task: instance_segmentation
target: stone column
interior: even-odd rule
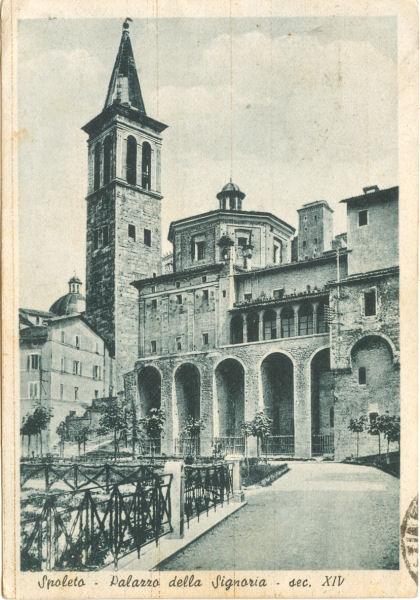
[[[174,404],[174,392],[172,384],[172,372],[169,367],[163,371],[161,385],[161,408],[165,411],[166,417],[161,443],[162,452],[167,455],[170,456],[174,454],[174,421],[173,417],[174,409],[173,402]]]
[[[314,334],[317,333],[317,312],[319,304],[319,302],[315,302],[312,306],[313,306],[313,332]]]
[[[299,335],[299,313],[298,315],[299,309],[299,305],[293,305],[294,317],[294,335],[297,336]]]
[[[307,359],[303,359],[296,363],[294,371],[294,418],[295,440],[295,456],[301,458],[311,458],[311,393],[310,370]]]
[[[246,313],[244,313],[242,314],[243,322],[243,342],[246,343],[247,341],[247,322]]]
[[[227,462],[233,465],[232,477],[233,481],[233,502],[243,502],[245,498],[244,495],[241,484],[241,478],[240,467],[243,456],[231,456],[227,458]]]
[[[213,395],[213,373],[212,362],[210,362],[203,364],[201,381],[200,402],[200,416],[206,425],[204,429],[200,433],[200,455],[208,457],[212,455],[213,429],[214,408],[213,405],[214,400]]]
[[[259,311],[258,315],[259,317],[259,322],[258,337],[259,341],[263,340],[264,338],[264,320],[263,322],[264,311]]]
[[[281,338],[281,308],[277,308],[276,311],[276,338],[279,339]]]
[[[184,461],[168,461],[165,465],[165,474],[172,474],[171,489],[171,523],[173,531],[166,536],[170,539],[179,539],[184,537]]]
[[[124,147],[123,147],[126,142],[123,138],[123,134],[122,131],[117,130],[116,138],[115,159],[115,176],[120,179],[126,179],[126,167],[125,162],[126,152],[124,152]]]

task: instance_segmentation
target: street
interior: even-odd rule
[[[399,569],[399,480],[376,469],[369,467],[333,463],[293,462],[289,464],[291,471],[267,488],[259,488],[246,491],[248,505],[161,566],[160,570],[232,570],[253,569],[257,570],[354,569]]]

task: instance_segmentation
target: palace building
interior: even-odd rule
[[[241,425],[262,410],[273,421],[272,432],[265,442],[267,453],[305,458],[327,454],[338,460],[355,453],[355,438],[348,428],[351,417],[399,414],[399,315],[398,188],[368,187],[354,197],[341,200],[347,207],[347,232],[333,236],[333,212],[327,201],[310,199],[298,209],[298,231],[279,215],[251,210],[253,201],[231,180],[218,193],[213,210],[171,222],[168,237],[174,252],[161,256],[161,212],[164,201],[161,189],[161,162],[162,134],[167,126],[147,114],[137,73],[126,20],[103,111],[82,128],[88,135],[88,173],[86,263],[86,310],[82,318],[103,341],[113,365],[111,387],[135,406],[138,418],[146,416],[151,408],[163,408],[166,418],[161,451],[167,455],[187,453],[194,441],[194,451],[206,456],[219,452],[245,451]],[[378,450],[376,436],[360,435],[360,454],[374,454]],[[188,422],[202,423],[199,435],[190,440]],[[255,439],[247,440],[251,454]]]

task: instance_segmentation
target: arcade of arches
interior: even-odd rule
[[[199,363],[200,368],[191,361],[166,370],[148,366],[141,369],[137,376],[138,393],[142,418],[152,408],[159,408],[163,404],[169,410],[164,437],[165,453],[173,453],[173,441],[181,436],[189,419],[204,420],[201,450],[203,455],[211,455],[213,439],[242,436],[241,426],[243,422],[251,420],[257,411],[263,411],[273,421],[271,436],[292,438],[296,456],[305,456],[335,453],[334,441],[338,430],[341,441],[347,435],[349,415],[367,414],[381,397],[380,411],[390,410],[397,413],[397,396],[398,374],[394,368],[392,350],[383,338],[371,335],[363,338],[354,345],[351,352],[351,369],[342,374],[331,371],[329,347],[314,352],[293,356],[280,350],[272,352],[260,359],[252,359],[244,353],[245,359],[229,356],[214,363],[208,360]],[[272,321],[265,319],[265,332],[272,331]],[[165,388],[165,401],[161,397]]]

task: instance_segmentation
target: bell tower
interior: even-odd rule
[[[138,341],[139,331],[137,290],[131,285],[132,281],[160,274],[161,264],[161,188],[160,175],[162,132],[167,126],[147,115],[138,77],[129,34],[129,19],[126,19],[103,110],[82,128],[88,135],[87,241],[86,248],[86,316],[93,327],[105,340],[114,359],[114,394],[123,391],[123,374],[132,369],[138,356]]]

